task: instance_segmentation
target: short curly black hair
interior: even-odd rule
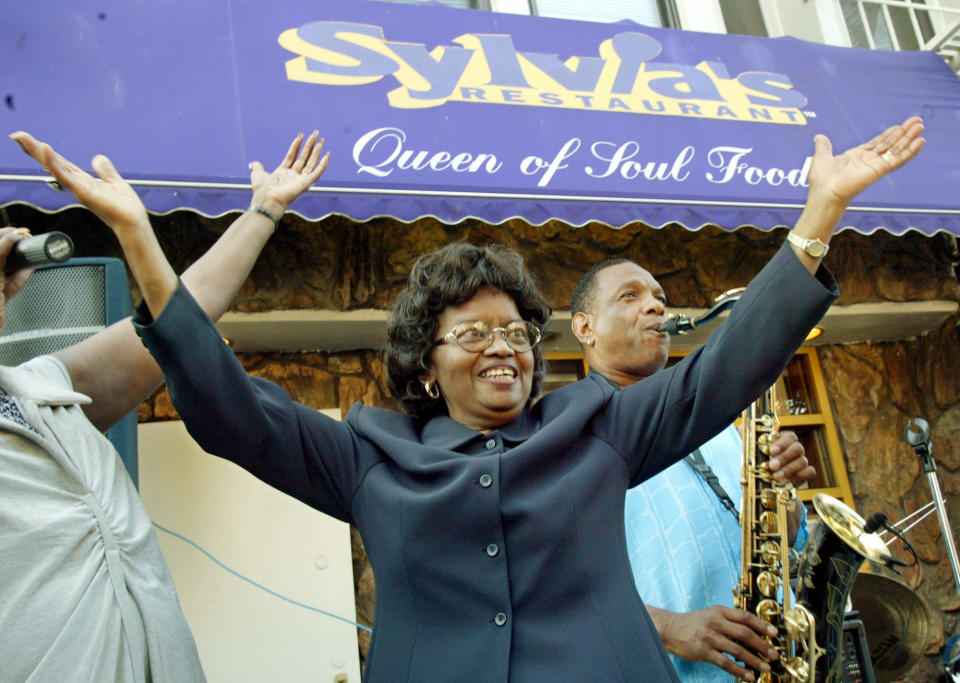
[[[415,263],[405,287],[397,297],[387,327],[387,340],[384,354],[389,388],[393,396],[400,401],[405,412],[413,417],[425,420],[448,411],[442,398],[432,399],[426,393],[420,378],[430,367],[430,355],[434,347],[439,317],[447,307],[460,305],[468,301],[484,286],[501,291],[513,299],[522,318],[535,324],[542,332],[553,312],[540,293],[520,254],[513,249],[502,245],[477,246],[461,241],[420,257]],[[533,347],[534,370],[530,400],[539,395],[545,371],[542,346]]]

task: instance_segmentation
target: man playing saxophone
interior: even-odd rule
[[[777,632],[754,614],[733,608],[732,589],[740,579],[740,481],[743,446],[736,428],[732,426],[701,447],[697,456],[678,463],[628,492],[625,513],[628,548],[639,593],[683,681],[730,680],[730,674],[749,680],[753,674],[730,657],[743,662],[756,671],[767,671],[770,667],[757,653],[768,659],[778,656],[764,638]],[[665,367],[671,339],[666,335],[636,337],[629,319],[637,315],[648,318],[653,328],[662,323],[665,313],[665,297],[661,287],[649,272],[625,258],[595,265],[577,284],[571,306],[573,330],[580,342],[590,369],[618,387],[633,384]],[[816,473],[808,463],[802,445],[793,432],[783,432],[772,447],[771,469],[777,481],[804,482]],[[791,546],[800,553],[807,539],[803,504],[794,505],[790,512],[788,529]],[[708,481],[714,477],[719,488],[716,492]]]
[[[753,671],[767,672],[778,655],[765,638],[776,635],[776,629],[752,613],[733,608],[733,590],[741,576],[740,482],[743,448],[737,431],[732,426],[699,449],[702,459],[678,463],[627,492],[626,519],[628,548],[639,593],[683,681],[730,680],[730,674],[744,680],[755,680]],[[628,386],[663,369],[669,349],[669,336],[658,332],[665,320],[665,291],[650,273],[626,258],[597,265],[576,285],[571,306],[572,326],[590,368],[616,386]],[[826,250],[825,243],[850,199],[872,182],[911,159],[923,145],[920,119],[910,118],[864,144],[835,157],[828,138],[817,135],[807,204],[793,232],[804,234],[813,225],[824,227],[812,241],[791,233],[791,249],[810,272],[816,271]],[[815,476],[794,433],[783,432],[771,447],[769,466],[776,481],[800,483]],[[798,552],[806,541],[803,506],[797,502],[789,512],[788,538]]]

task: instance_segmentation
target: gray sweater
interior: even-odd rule
[[[14,368],[0,367],[0,385],[15,401],[36,434],[13,421],[0,418],[0,683],[89,681],[190,683],[204,680],[194,640],[185,619],[149,517],[114,447],[86,418],[80,406],[91,401],[87,396],[74,392],[66,369],[58,359],[46,355]]]

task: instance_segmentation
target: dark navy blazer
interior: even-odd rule
[[[375,630],[365,677],[379,681],[655,681],[678,680],[634,586],[625,545],[623,511],[625,490],[672,464],[720,431],[773,382],[836,295],[835,282],[825,270],[812,277],[786,246],[753,282],[708,344],[675,366],[619,391],[592,377],[552,392],[511,423],[484,435],[443,416],[422,423],[393,411],[355,405],[342,423],[292,401],[278,385],[248,375],[182,286],[154,323],[143,306],[138,313],[137,330],[164,370],[174,405],[203,449],[238,463],[263,481],[334,517],[355,524],[361,533],[377,579]]]

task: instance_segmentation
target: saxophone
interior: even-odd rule
[[[886,545],[878,533],[868,533],[864,530],[865,520],[838,499],[819,493],[814,496],[814,504],[820,523],[809,540],[799,565],[797,599],[798,603],[816,615],[816,640],[824,646],[824,656],[816,663],[815,682],[839,683],[842,679],[843,629],[847,601],[858,571],[865,559],[892,567],[897,561],[887,553]]]
[[[734,606],[753,613],[777,628],[777,635],[766,639],[779,653],[779,659],[771,663],[772,672],[760,674],[757,679],[762,683],[833,683],[841,680],[843,622],[846,605],[857,572],[865,559],[889,565],[895,561],[887,552],[885,543],[879,534],[864,532],[864,519],[840,501],[824,494],[814,495],[814,504],[820,523],[809,540],[801,559],[789,547],[787,527],[787,508],[797,500],[796,488],[790,483],[775,483],[768,464],[770,447],[777,438],[780,424],[775,411],[775,394],[773,386],[743,412],[744,449],[742,483],[743,494],[740,519],[742,532],[742,576],[734,591]],[[798,566],[797,602],[793,605],[789,586],[790,568]]]
[[[789,546],[787,526],[788,508],[797,501],[797,493],[791,482],[775,483],[769,465],[770,447],[777,438],[780,424],[775,411],[775,389],[771,387],[743,412],[742,419],[744,448],[742,478],[742,498],[740,518],[742,533],[742,568],[740,581],[734,589],[734,607],[753,613],[776,628],[778,635],[767,637],[767,641],[779,653],[779,658],[771,663],[771,672],[759,674],[757,680],[763,683],[795,682],[808,683],[824,650],[817,645],[814,614],[803,604],[792,605],[789,586],[790,568],[796,561],[796,554]]]

